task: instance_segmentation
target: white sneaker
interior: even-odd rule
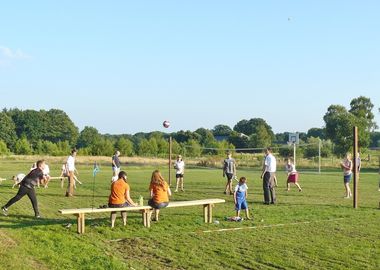
[[[6,216],[8,215],[8,209],[4,207],[2,207],[3,214]]]

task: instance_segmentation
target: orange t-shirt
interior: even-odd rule
[[[128,184],[122,179],[120,179],[112,183],[111,188],[111,193],[109,197],[109,203],[112,204],[124,204],[126,201],[125,195],[127,190],[130,190],[130,188]]]
[[[169,187],[167,183],[165,182],[164,181],[164,186],[152,184],[151,183],[149,189],[152,190],[153,190],[153,196],[152,198],[154,202],[158,204],[164,202],[169,202],[168,191]]]

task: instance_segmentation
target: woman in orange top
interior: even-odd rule
[[[150,185],[149,190],[150,188],[150,192],[151,198],[148,202],[148,206],[149,205],[155,209],[155,217],[152,221],[158,221],[159,212],[160,210],[159,209],[167,207],[169,203],[169,196],[171,196],[171,191],[167,183],[162,176],[159,170],[155,170],[152,174]]]
[[[108,206],[111,208],[118,208],[132,206],[137,206],[137,204],[133,202],[133,201],[130,196],[130,188],[127,182],[127,174],[125,171],[121,171],[118,175],[118,180],[113,182],[111,186],[111,193],[109,197],[109,201]],[[111,226],[113,229],[116,218],[116,212],[111,212]],[[122,211],[121,213],[123,220],[123,224],[126,225],[127,217],[126,211]]]

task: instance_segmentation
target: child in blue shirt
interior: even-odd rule
[[[240,212],[243,208],[245,210],[246,218],[246,219],[250,220],[248,205],[246,200],[247,198],[247,192],[248,186],[247,188],[246,181],[247,181],[245,177],[241,177],[238,184],[235,188],[234,197],[235,206],[236,214],[237,218],[240,218]]]

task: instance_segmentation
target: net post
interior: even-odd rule
[[[357,159],[358,147],[358,129],[355,125],[355,127],[353,127],[353,153],[354,151],[353,158],[353,169],[354,176],[353,174],[354,185],[353,192],[354,190],[353,199],[353,206],[356,210],[358,207],[358,184],[359,180]]]

